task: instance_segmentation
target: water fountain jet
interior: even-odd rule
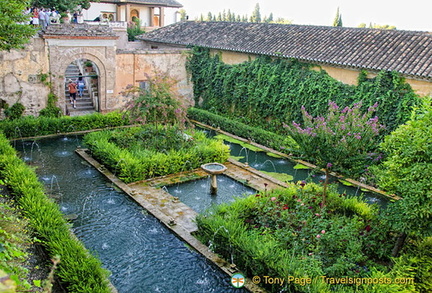
[[[213,196],[217,194],[217,176],[215,175],[222,174],[228,169],[223,164],[217,163],[206,163],[208,164],[201,165],[201,167],[206,173],[210,174],[211,178],[210,192]]]

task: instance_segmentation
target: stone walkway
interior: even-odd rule
[[[161,187],[175,184],[181,182],[202,178],[209,176],[201,169],[196,169],[189,172],[184,172],[165,176],[128,184],[128,186],[131,190],[134,199],[139,202],[146,201],[150,203],[158,209],[162,213],[169,218],[171,222],[180,225],[190,233],[196,232],[197,228],[195,222],[196,212],[181,202],[175,197],[170,194]],[[241,163],[232,160],[224,164],[227,168],[225,175],[248,186],[260,191],[275,189],[285,185],[285,184],[261,173],[258,171]]]

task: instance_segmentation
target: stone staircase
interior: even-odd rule
[[[77,91],[76,108],[73,108],[73,106],[70,102],[69,91],[67,85],[68,82],[71,78],[75,83],[78,79],[80,71],[78,66],[74,62],[67,67],[65,77],[65,95],[67,112],[71,116],[75,116],[82,115],[95,112],[95,108],[93,103],[93,99],[90,96],[88,88],[91,84],[89,78],[85,78],[85,73],[83,73],[84,78],[87,79],[86,86],[83,93],[83,97],[80,98]]]

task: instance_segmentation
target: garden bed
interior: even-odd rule
[[[208,215],[200,215],[197,219],[199,229],[197,235],[200,240],[213,248],[215,252],[221,254],[224,258],[231,259],[250,277],[259,275],[262,284],[273,292],[280,292],[281,288],[287,292],[366,292],[367,285],[359,285],[356,279],[361,280],[368,278],[387,278],[400,277],[408,272],[402,270],[398,272],[391,271],[390,253],[394,242],[387,240],[393,238],[394,234],[381,219],[376,208],[354,198],[347,198],[334,192],[329,193],[327,205],[321,208],[321,199],[322,187],[312,183],[293,185],[285,189],[262,193],[239,200],[230,205],[220,205],[216,211]],[[374,284],[377,292],[386,292],[412,290],[414,278],[410,278],[411,284],[398,285]],[[285,284],[265,282],[264,276],[285,279]],[[339,280],[346,279],[347,283],[338,285],[325,280],[322,276]],[[290,276],[298,279],[297,283],[293,280],[287,282]],[[300,280],[310,280],[310,283],[300,284]]]
[[[144,126],[90,133],[85,136],[84,141],[91,151],[93,156],[104,164],[118,177],[125,182],[128,183],[194,169],[200,167],[203,163],[216,162],[223,163],[228,159],[229,153],[229,148],[220,140],[206,138],[204,133],[193,129],[187,130],[181,130],[175,127],[168,127],[149,125]]]

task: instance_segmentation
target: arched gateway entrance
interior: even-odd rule
[[[79,111],[79,107],[75,110],[71,106],[66,88],[66,83],[71,79],[77,80],[80,73],[85,76],[87,83],[87,92],[88,98],[92,100],[93,111],[107,112],[115,108],[115,102],[114,95],[116,70],[115,66],[116,46],[115,44],[117,37],[113,31],[107,26],[94,26],[86,24],[67,24],[49,26],[43,37],[46,41],[49,52],[49,64],[51,76],[52,89],[59,98],[59,107],[63,110],[64,114],[72,113],[72,111]],[[92,70],[90,75],[86,68],[88,63],[92,63]],[[69,73],[70,68],[75,66],[79,70]],[[96,79],[96,83],[91,79]]]

